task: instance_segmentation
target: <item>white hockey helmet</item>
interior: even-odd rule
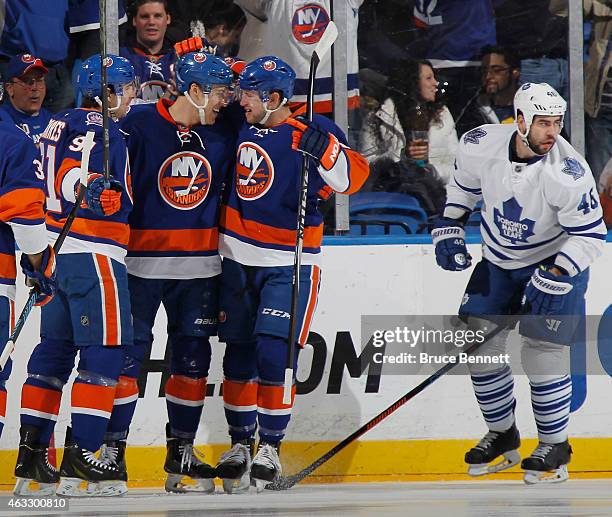
[[[556,90],[546,83],[524,83],[517,91],[514,98],[514,103],[515,119],[518,124],[518,115],[519,111],[523,115],[526,127],[524,134],[519,131],[520,136],[526,139],[535,115],[550,116],[561,116],[561,128],[563,125],[563,118],[566,111],[567,105],[566,101],[562,98]]]

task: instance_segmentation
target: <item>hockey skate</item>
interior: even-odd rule
[[[254,447],[254,439],[246,439],[234,443],[231,449],[222,454],[217,467],[217,475],[222,479],[224,491],[229,494],[245,492],[249,490],[250,484],[250,476],[251,460]]]
[[[167,454],[164,469],[168,476],[165,485],[166,492],[178,493],[193,492],[214,493],[215,489],[214,480],[217,474],[215,468],[208,464],[201,461],[203,455],[193,447],[193,440],[174,437],[170,435],[170,425],[166,423],[167,449]],[[183,483],[185,477],[191,478],[195,483],[195,485]]]
[[[126,442],[122,440],[115,441],[105,441],[101,448],[98,459],[103,462],[116,466],[119,471],[119,477],[114,481],[105,482],[102,486],[98,483],[88,483],[87,489],[88,495],[95,496],[121,496],[128,492],[127,481],[128,480],[125,459]]]
[[[514,423],[511,428],[503,432],[489,431],[480,441],[476,446],[466,453],[465,458],[465,462],[469,464],[468,474],[472,476],[479,476],[499,472],[507,469],[519,463],[520,457],[518,450],[520,443],[520,435]],[[502,460],[496,463],[489,465],[500,456],[504,456]]]
[[[569,478],[567,467],[571,459],[572,449],[567,439],[565,442],[554,444],[548,444],[543,442],[539,442],[538,446],[530,456],[522,460],[521,467],[525,471],[524,476],[524,483],[529,484],[552,483],[559,483],[565,481]]]
[[[56,484],[59,480],[59,474],[55,467],[50,464],[48,458],[48,448],[39,445],[40,430],[36,427],[27,425],[20,428],[20,440],[18,456],[15,468],[15,476],[17,479],[13,492],[17,496],[47,496],[55,494]],[[38,489],[31,487],[30,484],[32,481],[40,485]]]
[[[258,493],[264,490],[267,485],[275,481],[280,477],[282,470],[278,452],[279,445],[275,446],[267,443],[260,443],[258,447],[258,451],[253,460],[251,468],[251,477],[252,481],[256,487]]]
[[[116,465],[98,458],[95,453],[80,447],[71,440],[70,428],[67,428],[63,459],[60,469],[60,483],[56,492],[58,496],[73,497],[110,496],[119,495],[109,488],[114,485],[121,477],[121,471]],[[81,486],[84,480],[88,486],[83,490]]]

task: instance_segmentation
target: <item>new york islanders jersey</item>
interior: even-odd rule
[[[44,250],[48,243],[44,212],[45,195],[44,190],[44,178],[40,170],[37,149],[28,137],[11,123],[1,121],[0,129],[0,294],[14,300],[16,271],[15,252],[15,242],[24,253],[35,254]]]
[[[245,123],[239,133],[233,184],[228,186],[228,197],[222,209],[220,224],[220,254],[245,265],[262,266],[284,266],[293,264],[296,239],[297,214],[300,200],[302,153],[292,150],[292,134],[295,129],[291,124],[284,122],[270,128],[263,128]],[[334,191],[350,194],[358,190],[367,178],[369,171],[367,160],[346,146],[346,138],[340,129],[328,118],[316,114],[315,119],[322,129],[335,135],[341,143],[338,160],[331,170],[327,171],[310,160],[308,191],[303,246],[302,263],[318,265],[323,231],[322,218],[317,208],[318,200],[326,198]]]
[[[130,274],[146,278],[186,279],[211,277],[220,273],[221,265],[218,250],[218,223],[221,188],[230,175],[234,157],[235,131],[227,124],[220,120],[213,125],[198,125],[191,128],[179,127],[168,112],[172,101],[160,100],[157,104],[136,106],[122,122],[122,129],[126,135],[133,178],[135,206],[130,218],[131,235],[126,263]]]
[[[149,54],[137,47],[120,47],[120,55],[129,60],[134,67],[135,71],[135,76],[138,78],[140,85],[138,93],[138,98],[148,102],[154,102],[163,96],[167,88],[172,77],[172,68],[176,59],[176,55],[170,51],[164,54],[154,55]]]
[[[16,109],[8,99],[0,107],[1,116],[2,120],[12,120],[14,124],[18,126],[35,144],[38,144],[40,137],[51,118],[52,114],[43,107],[37,115],[29,115]]]
[[[56,240],[76,200],[75,190],[80,180],[82,153],[85,136],[88,131],[95,131],[95,145],[91,151],[88,170],[91,173],[103,173],[102,113],[94,110],[79,108],[59,113],[52,118],[40,140],[40,157],[47,184],[47,225],[51,243]],[[81,207],[77,210],[76,216],[59,254],[76,253],[97,253],[111,258],[123,263],[129,238],[129,228],[127,222],[127,217],[132,207],[129,167],[125,142],[116,123],[109,120],[110,148],[110,175],[122,184],[121,209],[111,216],[99,216],[89,209]]]
[[[247,23],[241,37],[242,45],[240,51],[241,57],[248,62],[264,55],[274,55],[287,62],[296,72],[295,90],[291,102],[296,103],[305,103],[308,90],[309,64],[312,53],[331,19],[331,0],[293,0],[289,1],[269,0],[236,0],[237,4],[244,8],[247,14]],[[347,61],[347,87],[349,108],[359,107],[357,38],[358,18],[358,10],[364,0],[342,0],[347,2],[347,32],[348,36]],[[331,52],[324,56],[318,68],[315,84],[315,110],[320,113],[332,113],[333,84]]]
[[[566,140],[559,136],[556,143],[546,155],[521,163],[511,161],[511,141],[516,133],[516,125],[483,125],[462,136],[457,154],[454,175],[447,187],[447,203],[444,213],[446,217],[459,218],[466,211],[471,211],[479,200],[483,200],[481,226],[484,258],[505,269],[517,269],[537,263],[555,255],[555,263],[573,275],[583,271],[601,254],[606,237],[606,230],[594,180],[587,163]]]

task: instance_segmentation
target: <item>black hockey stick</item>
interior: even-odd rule
[[[290,314],[290,326],[288,340],[287,360],[284,381],[283,404],[291,404],[291,396],[293,381],[295,354],[295,341],[297,332],[299,291],[300,271],[303,243],[308,184],[308,175],[309,157],[304,154],[302,160],[300,198],[300,203],[298,208],[296,244],[295,248],[292,285],[292,294]],[[311,55],[309,75],[309,87],[307,96],[306,111],[308,121],[312,121],[313,117],[314,91],[314,85],[317,68],[324,55],[328,53],[338,34],[337,28],[334,22],[330,21]]]
[[[53,247],[56,257],[60,250],[76,216],[76,214],[84,198],[87,187],[87,178],[91,151],[94,145],[94,131],[88,131],[84,139],[83,143],[81,163],[80,188],[74,204],[55,242]],[[38,288],[31,288],[28,299],[17,321],[13,330],[0,355],[0,371],[4,369],[10,355],[15,347],[15,343],[20,334],[29,315],[34,306],[38,293]]]
[[[101,67],[101,83],[103,134],[103,174],[107,185],[109,184],[110,168],[110,149],[108,91],[108,73],[107,69],[108,65],[106,24],[106,0],[99,0],[99,13],[100,23],[99,27],[100,45]]]
[[[373,418],[312,463],[294,475],[282,477],[273,483],[266,486],[266,489],[275,490],[279,491],[289,489],[309,475],[320,466],[325,463],[350,444],[374,427],[449,371],[456,366],[458,362],[449,362]],[[505,329],[511,327],[523,313],[523,311],[515,317],[511,317],[510,321],[499,325],[493,330],[487,334],[481,342],[476,342],[461,352],[469,355],[474,353],[477,349],[493,338]]]

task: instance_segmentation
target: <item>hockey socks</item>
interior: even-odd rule
[[[545,382],[537,383],[530,382],[531,392],[532,406],[537,427],[539,440],[542,442],[551,444],[560,443],[567,440],[567,428],[569,420],[572,389],[571,379],[567,374],[566,376]]]
[[[137,382],[135,378],[124,376],[120,376],[116,388],[111,417],[108,426],[105,436],[105,440],[125,440],[128,435],[130,425],[135,411],[139,393]]]
[[[0,381],[0,437],[1,437],[4,425],[6,414],[6,410],[7,394],[6,390],[2,381]]]
[[[223,395],[224,407],[226,418],[229,428],[229,433],[232,438],[233,443],[249,439],[255,434],[257,417],[258,386],[255,380],[246,380],[242,381],[225,378],[223,384]]]
[[[165,393],[168,416],[172,433],[183,438],[194,440],[202,412],[205,397],[207,378],[192,378],[181,375],[171,375],[165,386]]]
[[[514,384],[511,370],[508,365],[500,371],[493,373],[474,375],[471,376],[473,386],[476,398],[488,428],[492,431],[504,431],[510,428],[514,423],[514,410],[516,403],[513,393],[513,388]]]
[[[27,426],[32,426],[39,429],[38,441],[40,445],[48,447],[57,419],[61,401],[63,382],[56,378],[39,376],[31,374],[22,387],[21,400],[21,414],[20,421],[22,427]]]

